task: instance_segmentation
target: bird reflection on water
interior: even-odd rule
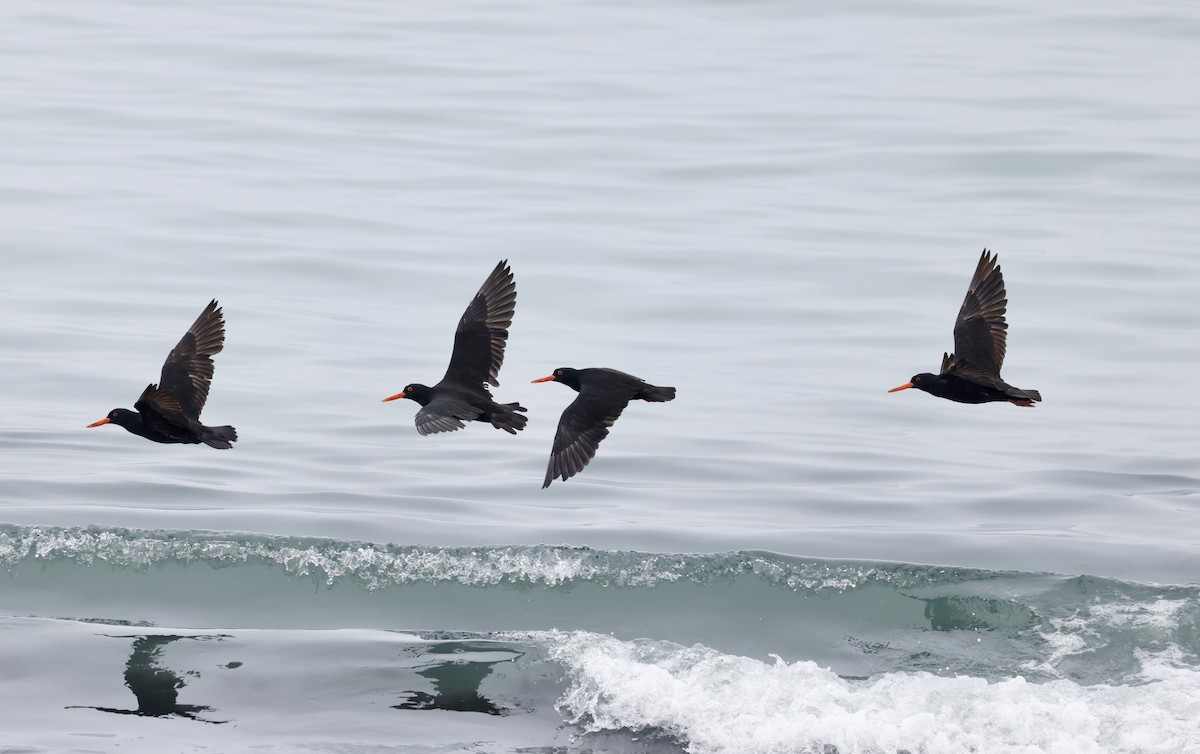
[[[501,716],[512,714],[515,710],[501,705],[480,693],[481,684],[493,671],[493,666],[516,659],[521,653],[507,653],[503,659],[487,661],[465,660],[464,653],[485,652],[494,656],[497,651],[495,645],[479,645],[468,642],[453,642],[448,644],[434,646],[427,651],[431,654],[448,654],[454,656],[444,661],[440,660],[414,672],[433,682],[434,693],[413,690],[402,692],[408,698],[392,708],[407,710],[441,710],[461,712],[477,712],[490,715]]]
[[[162,647],[181,639],[201,640],[214,638],[219,640],[222,636],[193,636],[155,635],[136,637],[124,674],[125,684],[136,697],[137,709],[124,709],[87,705],[69,705],[67,709],[93,709],[109,713],[153,717],[177,716],[212,724],[223,724],[230,721],[209,720],[199,717],[200,713],[212,710],[208,705],[178,704],[178,690],[187,685],[180,674],[159,665]],[[181,675],[198,676],[198,671],[187,671]],[[237,667],[237,663],[230,663],[227,667]]]

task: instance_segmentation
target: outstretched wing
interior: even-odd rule
[[[168,355],[162,369],[158,391],[167,394],[186,416],[198,420],[206,402],[214,370],[211,356],[222,351],[225,336],[222,312],[216,300],[212,300]]]
[[[1005,357],[1007,324],[1005,318],[1007,299],[1002,275],[995,256],[985,249],[982,254],[957,317],[954,329],[955,356],[977,367],[989,371],[998,376]]]
[[[133,406],[142,415],[144,421],[166,433],[170,434],[172,427],[187,430],[191,428],[193,422],[178,402],[172,395],[161,389],[160,385],[150,384],[145,389]]]
[[[456,333],[452,355],[443,381],[476,388],[486,383],[498,386],[498,372],[502,365],[509,327],[515,310],[516,286],[506,260],[500,262],[485,281],[462,315]]]
[[[941,375],[949,374],[974,383],[999,390],[1003,390],[1011,387],[1000,378],[998,374],[981,367],[956,354],[944,354],[941,369]]]
[[[419,410],[415,416],[415,423],[420,435],[425,435],[453,431],[463,428],[466,421],[471,421],[477,418],[480,414],[479,410],[462,401],[446,397],[440,397],[433,400]]]
[[[627,405],[628,401],[597,400],[582,392],[565,410],[560,419],[554,440],[543,488],[548,487],[555,478],[567,479],[583,470],[595,455],[599,444],[609,433],[609,429]]]

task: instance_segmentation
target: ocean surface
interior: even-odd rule
[[[0,752],[309,752],[441,754],[978,754],[1200,752],[1200,7],[1188,2],[609,2],[57,1],[9,0],[0,22]],[[529,427],[515,437],[478,423],[448,435],[418,436],[411,401],[379,402],[408,384],[441,378],[461,311],[499,259],[511,262],[519,296],[497,399],[528,406]],[[223,305],[228,333],[203,419],[239,429],[234,450],[152,443],[112,426],[84,429],[115,407],[130,407],[182,334],[211,298]],[[1045,396],[1037,408],[958,404],[892,388],[938,366],[982,248],[998,253],[1009,293],[1007,381]],[[583,474],[540,489],[558,416],[575,394],[561,385],[529,383],[561,366],[609,366],[679,390],[675,402],[630,405]]]

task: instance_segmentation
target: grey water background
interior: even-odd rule
[[[228,750],[498,751],[744,751],[747,719],[762,751],[1198,751],[1197,544],[1200,231],[1200,13],[1186,3],[658,3],[151,3],[121,2],[6,3],[3,19],[0,328],[0,582],[1,750],[159,750],[164,740]],[[519,299],[497,397],[529,407],[529,429],[514,438],[480,424],[449,435],[418,437],[407,402],[378,403],[410,382],[439,379],[464,305],[499,258],[511,261]],[[239,428],[235,450],[154,445],[113,427],[83,430],[113,407],[130,406],[189,323],[213,296],[224,305],[228,332],[204,420]],[[998,252],[1010,295],[1007,380],[1045,396],[1039,407],[966,406],[887,389],[937,365],[982,247]],[[674,403],[632,405],[580,477],[539,490],[555,423],[571,391],[528,382],[560,366],[612,366],[679,389]],[[430,688],[441,655],[458,657],[475,690],[433,713],[397,706],[396,689]],[[134,710],[138,673],[169,687],[168,666],[186,710],[165,716],[99,713],[90,707]],[[1071,727],[1040,695],[1063,684],[1065,700],[1106,711],[1116,730]],[[699,688],[720,675],[778,698],[819,691],[785,712],[752,695],[705,697]],[[945,718],[927,693],[979,700],[975,709]],[[850,690],[873,711],[866,725],[855,702],[795,721]],[[1137,732],[1147,699],[1166,711],[1152,734]],[[943,740],[906,723],[927,714]],[[672,692],[652,682],[661,671],[682,684]],[[652,712],[654,700],[675,696],[680,708]],[[1032,733],[996,715],[1035,719]],[[994,685],[963,692],[959,678]]]

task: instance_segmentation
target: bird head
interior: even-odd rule
[[[581,389],[580,374],[578,370],[570,368],[564,367],[555,369],[551,375],[530,381],[536,383],[552,381],[560,382],[577,391]]]
[[[406,386],[401,392],[383,399],[382,402],[392,401],[398,399],[411,399],[423,406],[428,404],[432,397],[432,389],[424,385],[414,383]]]
[[[106,417],[87,426],[87,428],[91,428],[100,426],[111,423],[127,428],[135,424],[140,417],[136,412],[126,409],[119,408],[111,410]]]
[[[941,376],[930,373],[921,373],[912,377],[909,382],[891,389],[886,392],[896,392],[911,388],[915,388],[936,395],[941,395],[941,388],[946,381]]]

